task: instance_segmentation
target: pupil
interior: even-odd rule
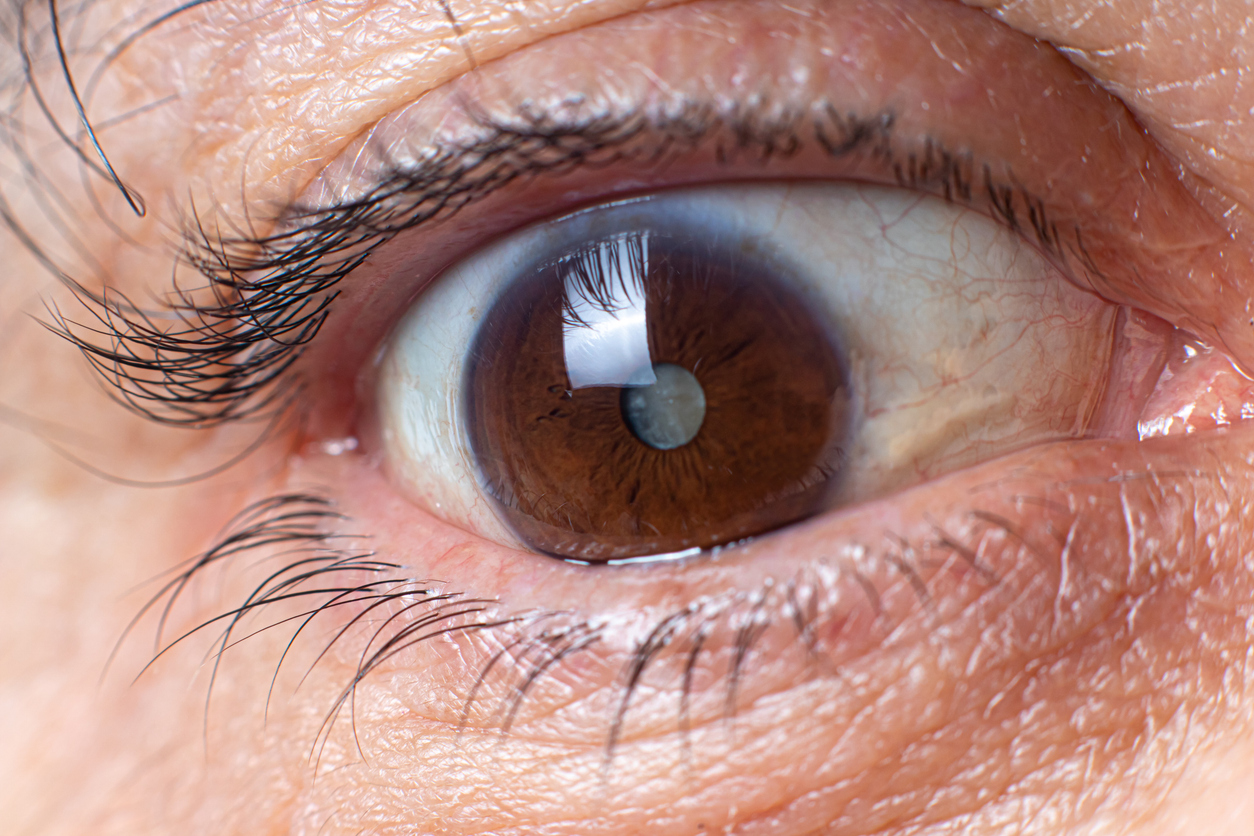
[[[652,385],[629,387],[622,389],[622,409],[625,421],[636,437],[655,449],[670,450],[687,445],[696,435],[705,420],[706,404],[704,391],[696,377],[686,369],[670,363],[662,363],[651,366],[656,380]]]
[[[588,239],[520,271],[489,309],[472,343],[465,370],[465,434],[475,458],[481,484],[502,517],[529,547],[558,557],[593,562],[706,548],[760,534],[821,511],[838,486],[850,412],[847,364],[819,307],[800,291],[801,283],[761,260],[738,239],[724,243],[704,229],[688,233],[680,223],[665,231],[644,229]]]

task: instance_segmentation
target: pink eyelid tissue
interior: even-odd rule
[[[1118,318],[1110,359],[1110,373],[1100,408],[1089,426],[1089,437],[1145,440],[1158,437],[1190,434],[1225,427],[1254,417],[1254,378],[1237,366],[1227,353],[1156,317],[1125,307]]]
[[[1139,439],[1186,434],[1222,428],[1254,417],[1254,378],[1239,368],[1224,352],[1196,339],[1179,332],[1166,352],[1160,354],[1161,369],[1136,422],[1136,432]]]

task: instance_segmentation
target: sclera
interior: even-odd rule
[[[979,213],[907,190],[838,182],[727,185],[685,189],[594,207],[514,233],[457,264],[432,284],[403,318],[387,347],[379,379],[380,414],[387,464],[407,494],[431,512],[480,535],[510,545],[521,545],[487,500],[464,431],[462,368],[480,322],[501,291],[530,268],[596,235],[628,226],[633,215],[652,224],[674,223],[741,240],[744,247],[781,264],[831,324],[848,355],[854,402],[842,478],[832,491],[830,507],[864,500],[1028,446],[1085,435],[1103,396],[1118,308],[1073,284],[1019,234]]]

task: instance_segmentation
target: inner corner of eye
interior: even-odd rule
[[[763,534],[830,509],[865,501],[1026,446],[1086,434],[1097,412],[1118,309],[1065,281],[1049,263],[1002,225],[944,202],[903,190],[832,183],[764,184],[677,189],[634,203],[607,204],[516,232],[457,263],[413,304],[388,345],[378,391],[388,464],[409,493],[454,524],[567,560],[601,563],[689,554]],[[967,247],[953,246],[959,224]],[[883,218],[898,218],[886,235]]]

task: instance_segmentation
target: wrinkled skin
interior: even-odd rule
[[[333,456],[325,444],[369,424],[370,357],[419,286],[389,280],[420,251],[462,254],[521,223],[618,192],[721,179],[818,176],[806,154],[744,176],[682,160],[668,170],[609,169],[496,197],[434,227],[398,236],[346,281],[332,316],[297,368],[308,379],[306,422],[282,424],[225,472],[168,486],[232,460],[260,434],[257,424],[190,430],[159,426],[113,404],[72,346],[40,327],[44,300],[84,317],[35,249],[89,288],[119,287],[140,303],[168,290],[178,232],[194,205],[211,226],[264,224],[369,127],[480,65],[574,86],[590,65],[570,57],[594,49],[608,67],[682,76],[681,62],[743,23],[741,47],[709,59],[712,74],[769,48],[805,56],[808,33],[861,34],[858,73],[924,68],[894,89],[900,101],[934,96],[927,129],[990,157],[1020,154],[1019,133],[989,125],[965,137],[963,91],[997,90],[1007,126],[1020,108],[1036,161],[1030,171],[1062,215],[1082,183],[1110,222],[1098,258],[1146,265],[1153,288],[1112,279],[1097,291],[1186,328],[1254,369],[1254,332],[1243,304],[1254,284],[1254,86],[1254,12],[1242,1],[800,3],[769,15],[762,3],[577,0],[415,2],[325,0],[276,11],[271,4],[216,0],[144,35],[105,72],[89,111],[97,121],[160,101],[100,133],[113,165],[148,204],[140,219],[102,178],[86,176],[27,95],[0,129],[0,194],[29,241],[0,228],[0,815],[5,834],[50,834],[694,834],[1249,834],[1254,817],[1254,631],[1252,428],[1242,423],[1141,442],[1120,438],[1029,448],[759,540],[719,562],[615,569],[565,566],[451,526],[407,499],[370,446]],[[525,659],[514,639],[539,633],[526,623],[424,641],[371,671],[330,730],[322,725],[382,618],[357,623],[315,666],[315,658],[358,609],[325,614],[294,644],[267,705],[267,690],[291,630],[263,631],[225,652],[206,706],[215,629],[196,634],[148,667],[158,623],[151,611],[125,632],[162,575],[210,546],[235,512],[270,495],[321,491],[346,518],[327,525],[418,579],[436,579],[502,615],[561,609],[569,637],[594,624],[599,640],[552,662],[502,729]],[[265,578],[273,547],[194,580],[165,627],[165,641],[234,607]],[[96,0],[64,23],[77,78],[87,79],[107,47],[167,6]],[[675,714],[697,620],[684,621],[620,712],[631,656],[667,614],[707,600],[726,602],[687,685],[688,714]],[[28,8],[35,75],[62,124],[75,125],[36,4],[11,3]],[[737,630],[761,589],[768,618],[726,708]],[[803,576],[828,595],[800,639],[786,617],[784,582]],[[1031,54],[1075,121],[1043,116],[1020,74],[987,69],[1026,66]],[[1064,168],[1084,126],[1120,133],[1089,174]],[[899,559],[935,546],[940,532],[973,550],[942,549],[907,575]],[[824,580],[822,566],[857,552],[860,575]],[[884,19],[918,50],[877,47]],[[757,16],[780,29],[759,43],[739,16]],[[21,75],[13,37],[0,46],[0,70]],[[243,626],[245,634],[299,611],[278,608]],[[501,648],[506,660],[466,698]]]

